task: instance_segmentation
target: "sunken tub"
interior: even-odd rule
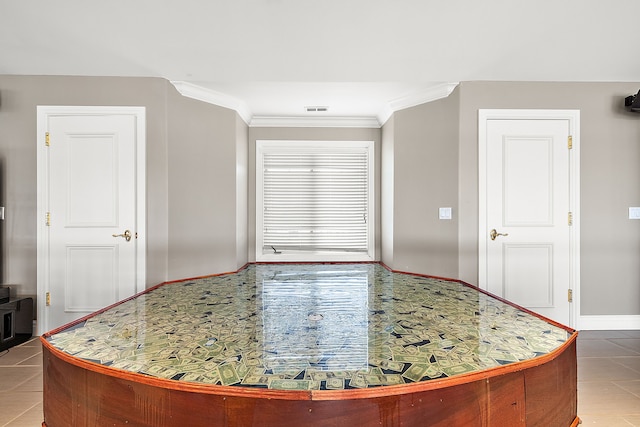
[[[235,273],[162,284],[80,320],[43,335],[44,379],[44,427],[92,426],[336,426],[577,426],[576,332],[462,282],[412,274],[392,272],[378,264],[252,264]]]

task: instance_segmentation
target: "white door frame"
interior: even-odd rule
[[[37,256],[37,329],[36,334],[40,335],[49,330],[45,313],[46,301],[46,294],[49,290],[48,276],[49,266],[49,236],[46,223],[46,215],[49,203],[49,190],[48,186],[49,168],[45,137],[48,128],[49,118],[57,116],[126,115],[134,116],[136,121],[136,217],[136,228],[138,232],[136,243],[136,293],[143,292],[146,282],[146,133],[146,111],[144,107],[92,106],[37,106]]]
[[[478,149],[479,197],[478,259],[479,287],[485,291],[488,287],[488,283],[486,263],[488,238],[487,209],[486,201],[487,193],[487,120],[532,120],[549,119],[568,120],[573,146],[569,156],[569,208],[573,215],[573,224],[570,228],[570,278],[569,289],[573,290],[573,302],[570,306],[570,326],[576,328],[580,313],[580,171],[580,110],[541,110],[519,109],[479,109]]]

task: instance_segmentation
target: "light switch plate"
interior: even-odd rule
[[[439,208],[439,219],[444,220],[448,220],[452,219],[452,208],[450,207],[441,207],[443,208]]]
[[[640,207],[629,207],[629,219],[640,219]]]

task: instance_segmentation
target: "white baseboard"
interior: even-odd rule
[[[640,329],[640,315],[581,315],[578,320],[578,330],[625,330]]]

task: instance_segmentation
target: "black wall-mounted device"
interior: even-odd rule
[[[640,89],[637,94],[633,95],[631,95],[625,98],[625,106],[632,112],[640,113]]]

